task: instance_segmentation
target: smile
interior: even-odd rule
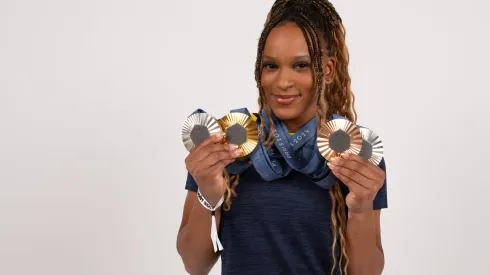
[[[291,104],[296,100],[300,98],[300,95],[273,95],[274,99],[275,97],[276,102],[283,105],[287,105]]]

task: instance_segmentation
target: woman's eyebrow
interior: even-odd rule
[[[300,59],[310,59],[310,56],[309,55],[305,55],[301,54],[303,55],[298,55],[294,57],[295,60]],[[266,59],[275,59],[275,57],[266,55],[264,55],[263,58]]]

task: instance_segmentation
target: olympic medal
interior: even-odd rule
[[[354,124],[346,119],[338,118],[329,121],[322,126],[317,135],[317,146],[322,156],[328,161],[335,157],[342,157],[347,153],[358,155],[362,147],[362,136],[359,128]]]
[[[378,135],[373,131],[367,128],[361,128],[360,129],[363,141],[362,148],[359,155],[368,160],[377,166],[381,161],[383,157],[384,151],[384,147],[382,142]]]
[[[196,113],[191,115],[186,119],[182,128],[182,140],[186,149],[190,152],[193,147],[199,144],[207,138],[216,133],[220,133],[221,129],[217,119],[206,113]]]
[[[237,145],[242,151],[238,158],[246,156],[252,152],[256,147],[258,143],[258,128],[256,124],[249,115],[243,113],[235,112],[233,113],[229,113],[220,119],[219,118],[218,122],[224,135],[224,142],[227,143]]]

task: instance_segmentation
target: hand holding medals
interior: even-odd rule
[[[186,148],[190,153],[186,160],[186,165],[187,169],[201,189],[201,185],[219,185],[219,188],[214,186],[211,196],[218,199],[223,193],[222,179],[223,177],[223,169],[237,158],[244,157],[253,151],[258,141],[258,130],[255,122],[248,115],[241,113],[230,113],[218,120],[201,110],[199,110],[187,118],[182,129],[182,140]],[[206,193],[207,189],[202,192]]]
[[[218,120],[201,110],[198,110],[187,118],[182,129],[182,140],[187,150],[190,152],[193,147],[199,145],[205,139],[214,134],[219,134],[224,138],[219,142],[237,145],[240,150],[242,151],[239,157],[243,157],[251,153],[257,145],[258,141],[258,129],[256,124],[249,115],[243,113],[233,112],[227,114]]]
[[[324,158],[328,161],[328,165],[336,177],[344,183],[349,188],[350,192],[346,198],[346,203],[350,213],[369,213],[373,208],[373,201],[379,189],[383,186],[385,177],[385,172],[378,166],[383,158],[383,145],[380,139],[371,129],[358,127],[349,121],[343,118],[336,118],[326,123],[321,129],[318,135],[317,142],[318,147]]]
[[[241,162],[230,163],[236,158],[241,158],[253,152],[257,145],[261,146],[255,153],[250,155],[250,159],[259,174],[268,181],[286,176],[293,169],[314,177],[323,174],[322,159],[326,159],[333,175],[347,185],[351,192],[347,197],[346,202],[350,211],[362,212],[368,209],[378,191],[384,183],[385,173],[380,166],[383,156],[383,144],[377,135],[370,129],[356,126],[345,118],[337,115],[325,124],[316,135],[317,155],[313,154],[308,155],[308,150],[302,151],[302,144],[308,144],[308,133],[315,135],[316,123],[314,119],[306,124],[303,130],[290,137],[287,130],[280,120],[275,121],[275,143],[278,153],[284,157],[283,162],[277,162],[275,158],[270,158],[270,153],[258,140],[258,132],[257,125],[248,114],[240,113],[230,113],[218,120],[201,111],[198,116],[192,115],[187,119],[182,132],[182,140],[190,152],[192,147],[202,148],[201,141],[214,133],[221,133],[222,137],[214,140],[209,146],[223,146],[228,143],[238,145],[239,153],[230,160],[231,156],[222,153],[208,152],[213,159],[219,155],[223,155],[222,163],[212,172],[213,178],[222,177],[221,171],[225,169],[229,171],[240,173],[238,168],[248,168]],[[319,179],[315,182],[320,186],[327,189],[333,184],[329,177]],[[191,174],[199,176],[198,170],[189,164],[188,170]],[[187,163],[191,163],[194,158],[192,153]],[[205,153],[201,153],[200,160],[206,159]],[[222,150],[234,151],[229,147],[222,147]],[[208,163],[203,169],[209,169],[212,165]],[[201,180],[206,182],[209,174]],[[218,163],[217,159],[207,162]],[[315,138],[310,140],[315,143]],[[317,165],[321,171],[317,171]]]
[[[188,172],[192,175],[198,186],[197,196],[202,205],[211,212],[211,239],[215,251],[224,249],[218,237],[215,211],[220,207],[224,200],[224,181],[223,172],[226,166],[233,162],[236,158],[243,157],[252,152],[258,143],[258,130],[255,122],[248,115],[241,113],[231,113],[218,120],[201,110],[199,110],[188,117],[184,124],[182,131],[182,139],[186,148],[190,153],[185,161]]]

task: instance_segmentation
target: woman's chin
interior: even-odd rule
[[[272,110],[276,117],[284,121],[290,120],[294,120],[296,118],[300,115],[297,111],[297,110],[290,108],[273,108]]]

